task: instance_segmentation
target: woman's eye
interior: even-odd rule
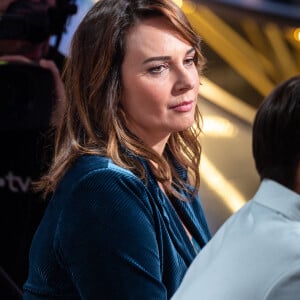
[[[185,59],[184,63],[186,63],[184,64],[189,66],[194,64],[195,63],[195,59],[196,58],[193,57]]]
[[[162,73],[166,68],[167,70],[167,66],[165,65],[158,65],[160,66],[151,67],[149,70],[150,73],[154,74],[158,74]]]

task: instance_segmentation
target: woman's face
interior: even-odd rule
[[[122,73],[123,95],[121,101],[122,106],[128,121],[127,125],[129,129],[149,146],[155,149],[156,145],[161,143],[165,143],[172,132],[181,131],[188,128],[193,124],[199,84],[199,79],[197,69],[194,62],[195,58],[195,50],[189,43],[182,39],[178,33],[161,17],[157,17],[142,21],[131,29],[127,37],[124,61],[122,67]]]

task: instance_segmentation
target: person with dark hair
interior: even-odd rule
[[[179,7],[172,0],[100,0],[94,5],[83,19],[74,34],[65,72],[66,92],[66,111],[65,118],[57,129],[55,154],[48,172],[35,186],[46,195],[52,195],[42,221],[35,235],[31,246],[28,278],[24,286],[24,299],[169,299],[177,289],[189,265],[210,238],[209,232],[198,194],[199,188],[199,166],[201,150],[199,136],[201,132],[200,113],[197,106],[199,75],[205,61],[201,53],[200,39]]]
[[[253,134],[253,152],[257,170],[261,178],[268,178],[274,180],[290,189],[300,193],[296,180],[297,176],[297,169],[300,159],[300,117],[299,113],[300,97],[300,79],[295,77],[282,84],[270,94],[269,98],[272,99],[264,102],[258,112],[254,123]]]
[[[261,183],[253,199],[227,220],[193,262],[187,272],[181,285],[171,300],[193,300],[197,299],[224,300],[242,299],[247,300],[259,299],[264,300],[298,300],[300,293],[300,151],[300,76],[295,76],[281,83],[268,95],[259,108],[256,115],[253,128],[253,154],[258,172],[261,179]]]
[[[0,59],[1,65],[8,64],[17,65],[15,73],[16,80],[18,79],[20,66],[27,69],[28,77],[36,73],[40,72],[44,69],[49,71],[52,77],[53,95],[49,95],[53,98],[53,113],[51,114],[50,121],[55,126],[63,116],[64,108],[64,102],[65,94],[64,85],[61,79],[61,75],[65,62],[65,56],[50,44],[51,32],[35,41],[27,39],[26,36],[30,37],[31,32],[26,32],[26,28],[23,28],[24,32],[24,37],[14,37],[6,38],[1,36],[0,41]],[[17,20],[12,23],[17,25],[18,17],[31,18],[35,16],[34,12],[43,13],[46,18],[48,9],[56,7],[58,0],[5,0],[0,2],[0,15],[1,19],[0,24],[6,20],[10,16],[12,20]],[[28,31],[30,28],[24,20],[24,27],[28,26]],[[18,25],[16,32],[22,32]],[[35,71],[39,66],[42,70]],[[41,80],[38,77],[32,80]],[[10,23],[0,26],[8,26]],[[8,34],[11,32],[6,28]],[[11,30],[16,26],[12,26]]]

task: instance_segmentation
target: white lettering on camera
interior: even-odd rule
[[[1,177],[0,178],[0,189],[5,187],[9,189],[11,192],[16,193],[22,192],[25,193],[29,191],[31,182],[31,178],[29,177],[23,177],[15,175],[12,171],[9,171],[7,174]]]

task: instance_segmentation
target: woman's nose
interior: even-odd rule
[[[182,66],[177,68],[175,76],[175,80],[174,89],[176,92],[182,92],[193,89],[199,80],[198,74],[196,69],[194,68],[196,67],[191,66],[185,67],[187,66]]]

